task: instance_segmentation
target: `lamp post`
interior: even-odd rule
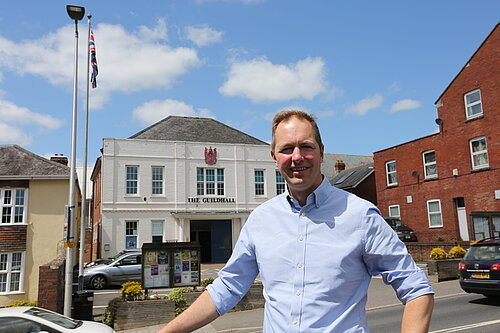
[[[73,269],[75,241],[75,216],[76,212],[75,205],[76,155],[77,103],[78,60],[78,21],[82,19],[85,13],[85,8],[79,6],[67,5],[66,9],[69,16],[75,22],[75,37],[74,68],[73,77],[74,81],[73,90],[72,128],[70,174],[69,202],[66,207],[65,236],[66,260],[65,273],[64,307],[64,315],[71,316],[72,296]]]

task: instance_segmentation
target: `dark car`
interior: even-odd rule
[[[417,242],[418,240],[416,235],[412,229],[404,224],[398,217],[383,217],[386,221],[392,228],[397,234],[400,240],[406,242]]]
[[[92,266],[84,269],[84,285],[98,290],[111,285],[120,285],[128,281],[141,281],[142,275],[142,267],[141,262],[142,256],[142,252],[128,252],[109,263]]]
[[[486,239],[476,243],[471,246],[459,264],[460,278],[459,280],[461,288],[468,293],[477,293],[482,294],[488,297],[500,297],[500,236]]]

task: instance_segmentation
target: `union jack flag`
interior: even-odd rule
[[[90,53],[90,60],[92,68],[92,72],[91,77],[92,88],[96,88],[97,87],[97,83],[96,78],[98,74],[98,69],[96,55],[95,45],[93,31],[92,29],[91,31],[89,43]]]

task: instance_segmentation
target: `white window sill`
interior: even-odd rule
[[[441,226],[430,226],[428,227],[432,229],[435,228],[443,228],[443,225],[439,225]]]
[[[25,223],[0,223],[0,227],[5,226],[26,226],[29,224]]]
[[[22,291],[17,291],[13,292],[0,292],[0,295],[15,295],[26,294]]]

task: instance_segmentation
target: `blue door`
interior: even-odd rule
[[[228,260],[231,255],[232,251],[232,235],[231,220],[215,220],[211,222],[211,243],[212,263],[224,263]]]

